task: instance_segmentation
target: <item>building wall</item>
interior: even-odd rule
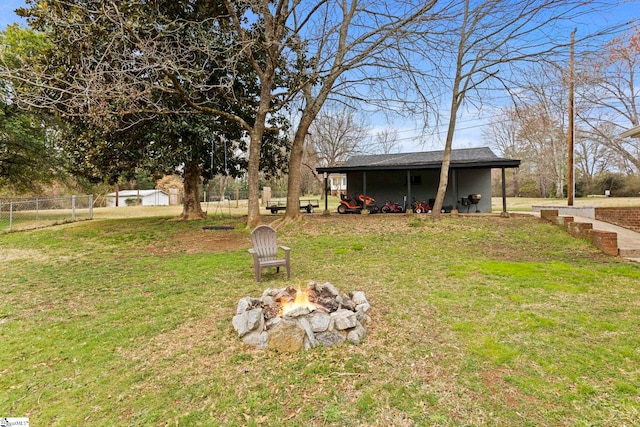
[[[160,192],[156,192],[142,197],[142,206],[169,206],[169,197],[166,193]]]
[[[157,191],[150,194],[140,195],[141,203],[144,206],[164,206],[169,205],[169,195],[161,191]],[[118,207],[124,207],[128,206],[126,201],[129,199],[137,199],[137,193],[130,193],[126,190],[118,194]],[[112,193],[107,195],[106,200],[106,207],[116,207],[116,198],[114,193]]]
[[[457,170],[457,194],[458,200],[467,197],[471,194],[481,194],[481,199],[476,208],[481,212],[488,213],[492,212],[491,200],[492,196],[491,173],[491,168],[483,169],[463,169]],[[467,207],[459,207],[461,213],[467,212]],[[474,207],[470,206],[469,212],[474,212]]]
[[[383,206],[387,200],[402,204],[406,195],[407,204],[411,204],[411,198],[427,202],[431,199],[435,199],[439,182],[440,170],[427,170],[411,171],[410,176],[410,193],[407,181],[408,174],[406,170],[402,171],[392,171],[366,172],[367,194],[375,198],[377,206]],[[473,193],[483,195],[476,208],[482,212],[491,212],[491,169],[485,169],[461,169],[450,171],[448,187],[443,205],[450,208],[458,207],[461,212],[466,212],[468,208],[461,205],[460,199]],[[348,173],[347,184],[347,194],[351,196],[363,193],[363,172],[358,172]],[[475,207],[471,206],[468,212],[475,212]]]

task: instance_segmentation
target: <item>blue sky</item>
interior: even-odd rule
[[[582,22],[575,22],[578,32],[578,36],[594,32],[598,29],[602,29],[635,20],[636,25],[640,26],[640,0],[602,0],[611,5],[610,9],[605,13],[592,14]],[[494,113],[490,111],[468,111],[459,119],[453,148],[476,147],[486,145],[482,138],[482,131],[488,116]],[[408,120],[401,123],[394,123],[390,126],[397,130],[399,142],[402,146],[401,151],[420,151],[424,149],[440,149],[441,142],[446,134],[444,123],[432,138],[433,146],[424,146],[418,135],[420,126]],[[0,30],[4,29],[7,25],[18,22],[22,25],[26,25],[25,21],[17,16],[14,11],[16,8],[24,6],[24,0],[0,0]],[[373,133],[390,127],[383,118],[375,115],[369,120]],[[568,29],[566,35],[560,35],[568,38],[572,29]],[[627,26],[626,30],[632,29],[633,24]]]
[[[18,22],[18,23],[25,24],[25,21],[18,17],[15,13],[15,9],[24,6],[24,0],[0,0],[0,29],[4,29],[7,25]]]

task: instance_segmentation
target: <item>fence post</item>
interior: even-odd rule
[[[91,193],[89,196],[89,219],[92,219],[93,217],[93,196]]]
[[[76,201],[76,197],[74,194],[71,199],[72,201],[72,213],[71,217],[72,221],[75,221],[76,216],[75,213]]]
[[[13,231],[12,230],[13,211],[13,202],[10,202],[9,217],[9,232]]]
[[[39,200],[40,199],[36,198],[36,220],[39,220]]]

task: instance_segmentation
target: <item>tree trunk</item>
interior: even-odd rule
[[[266,126],[266,120],[272,98],[270,92],[273,82],[273,78],[270,80],[267,78],[261,81],[262,86],[260,102],[253,126],[250,133],[249,157],[247,174],[248,186],[248,211],[247,228],[253,228],[260,224],[260,210],[259,199],[260,195],[259,184],[260,158],[262,141]]]
[[[435,220],[440,219],[440,216],[444,201],[445,195],[447,190],[452,148],[452,143],[455,130],[457,113],[460,101],[458,99],[460,83],[461,80],[458,72],[454,84],[450,112],[450,116],[441,169],[438,189],[433,207],[432,208],[432,216]]]
[[[433,207],[432,208],[432,217],[435,219],[440,219],[441,210],[443,206],[444,200],[448,185],[448,179],[451,156],[452,146],[453,130],[450,129],[455,127],[455,118],[450,119],[448,135],[446,140],[441,169],[438,189]]]
[[[287,200],[287,207],[284,218],[286,220],[297,220],[300,216],[299,202],[300,196],[301,178],[302,174],[301,170],[304,150],[305,139],[313,119],[310,114],[304,112],[299,124],[292,144],[289,162]]]
[[[201,179],[201,167],[195,162],[190,162],[185,165],[185,169],[183,174],[184,186],[183,211],[180,219],[188,220],[199,219],[204,219],[206,216],[202,209],[199,197],[199,187]]]
[[[260,224],[259,199],[259,164],[262,132],[258,138],[257,134],[260,133],[254,128],[251,133],[251,138],[249,150],[249,157],[247,174],[248,188],[248,211],[247,228],[253,228]]]

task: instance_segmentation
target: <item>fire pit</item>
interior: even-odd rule
[[[332,346],[348,341],[358,346],[366,335],[366,328],[371,320],[367,312],[371,308],[364,293],[359,291],[344,295],[331,283],[320,284],[311,281],[304,291],[290,286],[279,289],[266,289],[260,298],[245,297],[239,300],[236,312],[232,322],[234,328],[243,342],[253,346],[291,352],[314,348],[318,345]]]

